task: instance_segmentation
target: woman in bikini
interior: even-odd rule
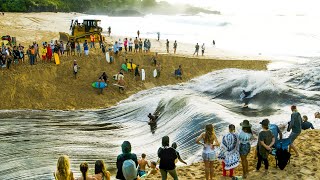
[[[211,124],[209,124],[205,126],[205,132],[204,132],[196,139],[196,143],[199,144],[203,145],[203,151],[202,156],[204,161],[205,167],[205,172],[206,180],[212,180],[214,172],[213,171],[213,161],[217,158],[216,155],[216,147],[220,146],[219,145],[219,143],[214,131],[213,125]],[[203,142],[200,141],[203,140]]]

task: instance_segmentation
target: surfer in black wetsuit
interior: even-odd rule
[[[242,107],[247,108],[248,108],[248,105],[250,100],[249,96],[251,95],[251,91],[247,91],[243,90],[240,96],[241,96],[241,100],[244,102],[244,106]]]
[[[148,116],[149,120],[149,124],[155,124],[156,122],[157,117],[153,115],[152,115],[150,112]]]

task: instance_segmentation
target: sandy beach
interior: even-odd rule
[[[151,74],[155,67],[151,65],[150,59],[154,53],[148,54],[130,54],[118,56],[113,64],[107,64],[104,56],[99,48],[91,51],[91,56],[87,57],[65,56],[61,57],[61,65],[57,66],[52,63],[48,64],[41,62],[37,62],[36,66],[31,67],[27,62],[15,66],[10,70],[2,69],[0,73],[3,80],[1,88],[3,102],[0,106],[0,109],[58,109],[67,110],[104,108],[109,107],[137,92],[159,86],[181,83],[212,71],[227,68],[236,68],[262,70],[266,69],[268,61],[259,61],[246,59],[242,61],[240,57],[233,57],[227,58],[229,54],[224,54],[224,58],[219,57],[221,54],[216,57],[205,56],[205,58],[191,57],[193,45],[180,44],[177,55],[162,53],[165,49],[165,43],[152,41],[152,52],[159,52],[159,56],[158,60],[162,67],[161,78],[157,79],[153,78]],[[26,47],[34,41],[43,42],[59,38],[58,31],[67,32],[70,21],[73,17],[81,15],[74,13],[6,13],[5,17],[13,21],[0,21],[0,34],[8,34],[17,38],[17,42],[20,43]],[[96,81],[102,72],[106,72],[110,79],[111,84],[115,83],[110,78],[119,71],[121,65],[127,59],[134,59],[134,63],[139,64],[141,69],[146,69],[146,82],[134,81],[133,73],[125,74],[125,79],[127,83],[127,88],[124,95],[119,93],[116,87],[109,86],[102,96],[97,95],[97,90],[91,87],[91,83]],[[173,77],[173,72],[181,64],[185,73],[183,80],[178,80]],[[77,80],[73,79],[72,68],[72,62],[76,59],[80,67]],[[107,42],[109,44],[119,37],[106,38]]]
[[[259,172],[255,172],[255,168],[257,161],[253,156],[255,147],[252,147],[249,155],[248,156],[249,168],[249,172],[248,180],[255,180],[259,179],[264,180],[306,180],[319,180],[320,174],[319,170],[320,162],[318,158],[317,158],[320,154],[320,137],[319,139],[320,131],[318,130],[306,130],[298,137],[295,143],[300,153],[300,157],[295,157],[294,152],[293,152],[289,163],[284,170],[279,170],[281,169],[275,167],[275,160],[274,156],[269,155],[269,171],[268,175],[264,176],[263,175],[264,170],[262,168]],[[190,165],[179,167],[178,168],[179,179],[184,180],[201,180],[205,179],[204,164],[201,162]],[[222,175],[221,162],[217,161],[214,164],[214,168],[216,176],[215,180],[232,179],[228,177],[224,178]],[[242,173],[242,167],[240,164],[235,171],[235,176],[241,177]],[[154,175],[147,178],[147,180],[157,180],[161,178],[160,173],[158,176]],[[168,179],[172,179],[171,177]]]

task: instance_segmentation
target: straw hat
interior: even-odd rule
[[[246,127],[252,127],[252,126],[248,120],[243,120],[242,124],[241,122],[240,125],[241,126],[245,128]]]

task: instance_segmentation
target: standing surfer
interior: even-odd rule
[[[246,108],[248,108],[248,106],[250,99],[251,91],[247,91],[243,90],[240,96],[240,100],[244,102],[244,103],[243,107]]]

